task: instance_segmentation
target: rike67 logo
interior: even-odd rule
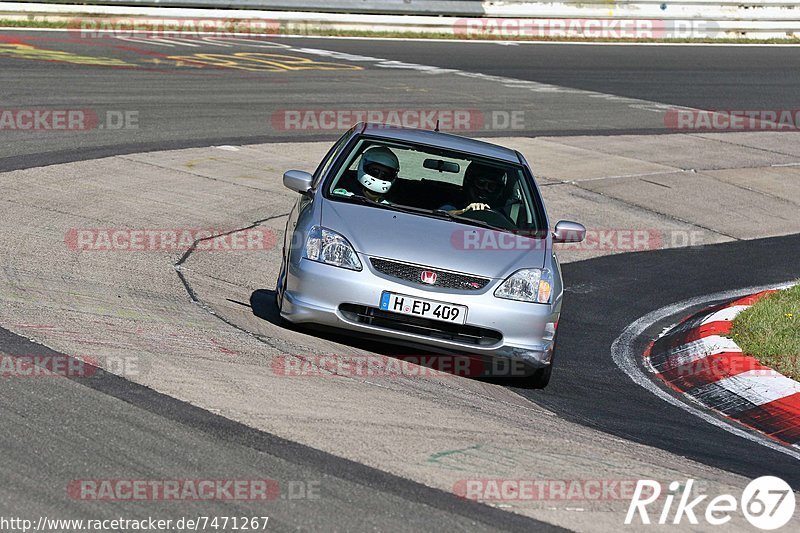
[[[753,480],[746,486],[738,500],[733,495],[727,494],[719,495],[706,502],[708,494],[701,494],[691,499],[694,480],[688,480],[683,484],[677,481],[670,483],[661,509],[647,507],[662,500],[661,484],[657,481],[649,480],[638,480],[624,523],[629,526],[637,519],[643,524],[681,524],[687,522],[693,525],[699,524],[698,516],[702,516],[709,525],[722,525],[728,523],[735,513],[741,512],[750,524],[761,530],[775,530],[784,526],[792,519],[795,511],[795,495],[790,486],[780,478],[772,476],[763,476]],[[655,512],[651,521],[651,512]]]

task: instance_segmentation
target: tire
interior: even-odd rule
[[[546,388],[550,381],[554,364],[556,346],[557,344],[557,333],[553,340],[553,352],[551,356],[550,364],[535,371],[528,381],[528,386],[533,389],[542,389]]]
[[[292,329],[293,325],[290,321],[286,319],[281,315],[282,311],[282,307],[287,283],[286,282],[286,273],[283,266],[276,281],[275,302],[277,309],[277,325],[286,329]]]
[[[278,311],[280,313],[282,306],[282,297],[280,291],[280,289],[276,287],[275,296],[275,304]]]
[[[552,373],[552,367],[553,369],[552,363],[546,367],[536,370],[534,374],[529,379],[528,384],[530,388],[535,389],[542,389],[546,388],[549,383]]]
[[[280,269],[279,275],[276,281],[275,300],[276,306],[279,313],[281,312],[284,295],[286,287],[286,275],[284,269],[285,264],[282,264],[281,271]]]

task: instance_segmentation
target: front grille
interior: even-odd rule
[[[374,307],[352,304],[341,304],[338,309],[350,321],[391,330],[411,333],[437,339],[441,339],[460,343],[468,345],[489,346],[496,344],[502,340],[502,334],[494,330],[467,325],[454,324],[430,319],[384,311]]]
[[[370,262],[375,270],[388,276],[427,286],[471,291],[483,289],[490,281],[490,279],[445,271],[427,267],[375,258],[371,258]],[[436,278],[434,283],[426,283],[421,280],[424,272],[434,273]]]

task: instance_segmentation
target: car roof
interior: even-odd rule
[[[428,130],[406,128],[378,123],[363,123],[361,133],[367,135],[384,139],[411,142],[428,145],[440,148],[458,151],[517,164],[521,162],[519,157],[515,151],[501,146],[456,135]]]

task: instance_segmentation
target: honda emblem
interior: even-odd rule
[[[420,277],[422,282],[431,285],[435,284],[438,275],[434,272],[425,270],[427,271],[422,271]]]

